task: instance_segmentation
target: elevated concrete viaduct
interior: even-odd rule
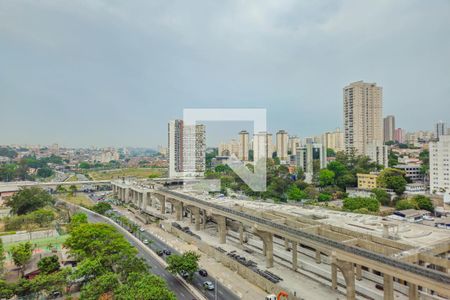
[[[131,202],[145,211],[146,206],[159,206],[161,214],[165,214],[168,202],[175,208],[176,219],[181,221],[187,212],[195,223],[195,230],[204,229],[207,218],[213,218],[217,224],[218,232],[218,239],[220,244],[226,243],[227,230],[227,220],[231,220],[239,225],[240,242],[244,242],[244,228],[251,228],[251,233],[261,238],[263,242],[263,253],[266,258],[266,268],[273,267],[273,236],[282,237],[285,241],[285,246],[296,250],[301,244],[316,250],[316,263],[321,263],[321,253],[331,258],[331,280],[333,288],[337,288],[337,275],[340,270],[346,282],[347,299],[355,299],[355,280],[361,280],[361,269],[372,270],[383,274],[384,280],[384,299],[394,299],[394,281],[402,283],[409,286],[409,299],[417,299],[418,288],[432,291],[442,297],[450,297],[450,282],[448,256],[450,243],[444,243],[439,250],[442,257],[435,258],[435,253],[407,256],[400,258],[394,256],[400,253],[407,252],[412,248],[392,240],[357,233],[341,228],[320,224],[311,219],[287,216],[277,212],[260,212],[240,207],[230,208],[175,191],[154,186],[144,188],[125,184],[113,182],[113,190],[119,199],[126,202]],[[298,269],[297,251],[292,251],[292,269]],[[439,270],[432,270],[420,261],[439,266]]]

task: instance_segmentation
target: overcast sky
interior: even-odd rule
[[[325,1],[263,0],[210,1],[163,0],[159,1],[65,0],[0,0],[0,143],[46,144],[57,143],[68,146],[138,146],[151,147],[167,143],[167,120],[182,117],[183,108],[268,108],[268,128],[273,132],[281,128],[303,137],[342,127],[342,88],[348,83],[359,80],[376,83],[384,88],[384,114],[395,114],[398,126],[410,130],[431,130],[434,122],[442,119],[450,122],[450,0]],[[231,138],[239,128],[222,123],[210,127],[208,145]]]

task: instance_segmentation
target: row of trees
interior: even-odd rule
[[[52,176],[55,172],[50,168],[49,164],[56,164],[60,165],[64,163],[61,157],[53,155],[52,156],[37,159],[35,156],[27,156],[19,160],[19,162],[6,164],[0,166],[0,181],[28,180],[34,180],[37,178],[46,178]],[[35,175],[30,174],[30,169],[36,169],[37,171]]]
[[[85,278],[86,282],[81,291],[81,299],[98,299],[104,297],[118,299],[134,299],[167,300],[175,299],[174,295],[167,287],[165,283],[161,278],[148,273],[149,268],[143,259],[137,257],[137,250],[127,242],[125,238],[111,225],[103,224],[93,224],[85,223],[86,217],[81,214],[72,218],[70,236],[64,244],[70,249],[70,253],[80,262],[71,278]]]

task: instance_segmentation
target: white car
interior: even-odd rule
[[[203,287],[208,290],[214,290],[215,286],[214,285],[211,281],[206,281],[203,283]]]
[[[148,243],[149,245],[149,240],[148,239],[144,239],[143,242],[143,243],[147,245]]]
[[[140,232],[144,232],[145,230],[145,229],[141,227],[139,230]]]

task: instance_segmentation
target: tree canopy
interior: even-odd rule
[[[193,251],[188,251],[180,255],[172,255],[167,258],[168,265],[167,270],[172,273],[177,274],[183,272],[187,272],[189,280],[192,280],[194,273],[198,271],[199,267],[198,266],[198,262],[200,255]]]
[[[31,187],[22,189],[11,197],[6,200],[5,204],[11,208],[12,213],[19,215],[26,214],[54,203],[54,200],[49,193],[38,187]]]

